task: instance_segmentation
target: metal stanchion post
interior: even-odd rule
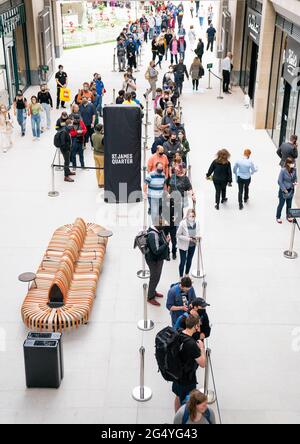
[[[116,102],[116,89],[113,89],[113,104],[117,103]]]
[[[200,389],[200,390],[203,394],[207,396],[208,400],[209,405],[216,403],[216,399],[215,392],[211,390],[209,390],[209,379],[211,368],[211,360],[210,358],[211,354],[211,350],[207,348],[206,355],[206,364],[205,371],[204,384],[204,388]]]
[[[191,175],[192,167],[189,163],[188,170],[188,177],[191,182]]]
[[[116,72],[116,48],[114,48],[113,63],[113,68],[112,72]]]
[[[208,285],[206,281],[204,280],[202,285],[203,291],[203,298],[206,302],[207,298],[207,287]]]
[[[197,246],[198,250],[197,261],[197,270],[192,271],[192,275],[195,279],[196,278],[200,279],[205,277],[205,274],[203,265],[203,261],[201,243],[201,238],[197,238]]]
[[[143,287],[144,307],[144,319],[143,319],[138,322],[138,329],[144,331],[151,331],[153,328],[154,330],[154,323],[152,320],[148,320],[147,308],[148,300],[148,285],[144,283]]]
[[[289,259],[294,259],[298,258],[298,255],[294,250],[295,230],[296,231],[297,220],[295,219],[294,218],[293,223],[291,237],[289,250],[288,250],[284,252],[284,256]]]
[[[221,100],[225,98],[223,96],[222,93],[223,83],[223,79],[220,79],[220,85],[219,96],[216,98]]]
[[[58,161],[59,165],[60,166],[56,167],[56,171],[60,171],[64,170],[64,169],[61,164],[61,153],[59,148],[58,153]]]
[[[144,385],[144,381],[145,361],[145,348],[141,347],[139,353],[140,351],[140,386],[137,387],[133,389],[132,395],[133,399],[139,402],[145,402],[149,401],[152,397],[152,390]]]
[[[51,166],[52,174],[52,189],[48,194],[49,197],[57,197],[59,196],[59,192],[57,191],[55,191],[55,169],[53,165]]]
[[[151,124],[151,122],[149,120],[149,94],[147,94],[146,97],[146,132],[145,136],[147,141],[148,137],[148,126],[152,125]]]
[[[211,84],[211,69],[209,69],[209,84],[207,89],[210,90],[212,89]]]

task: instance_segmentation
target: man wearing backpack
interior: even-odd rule
[[[60,130],[56,133],[54,142],[56,147],[59,145],[60,150],[64,158],[64,171],[65,177],[64,181],[71,183],[75,181],[70,177],[77,174],[71,172],[69,167],[70,163],[70,159],[72,140],[69,132],[73,129],[73,124],[72,120],[68,119],[65,126]]]
[[[148,231],[147,243],[148,251],[146,252],[145,259],[150,271],[150,279],[148,293],[148,301],[150,305],[157,306],[161,306],[161,304],[155,299],[164,297],[156,291],[158,285],[161,277],[164,261],[167,259],[170,239],[170,237],[165,238],[163,231],[162,221],[160,218],[160,224],[152,227]]]
[[[204,369],[206,365],[206,355],[205,346],[202,341],[197,341],[192,337],[200,331],[200,321],[199,316],[190,316],[186,321],[186,328],[180,335],[182,338],[182,346],[179,353],[180,361],[178,365],[183,365],[183,372],[179,381],[173,383],[172,391],[176,395],[175,404],[175,413],[178,411],[188,395],[197,388],[197,383],[196,372],[199,366]]]
[[[191,279],[188,277],[184,277],[180,283],[173,285],[170,289],[168,294],[166,306],[170,313],[172,321],[172,326],[174,327],[176,323],[178,318],[182,316],[183,314],[188,312],[191,305],[196,298],[195,290],[193,288]]]

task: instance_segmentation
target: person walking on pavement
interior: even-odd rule
[[[47,129],[50,130],[51,128],[51,109],[53,109],[53,102],[52,97],[50,93],[45,84],[44,84],[39,88],[41,88],[40,92],[38,94],[38,101],[41,105],[44,111],[42,118],[42,133],[45,129],[47,124]]]
[[[3,151],[3,153],[7,153],[9,147],[10,148],[11,148],[13,144],[12,139],[13,129],[13,125],[11,117],[6,105],[1,104],[0,107],[0,131],[1,147]]]
[[[208,51],[210,47],[211,51],[212,52],[213,52],[214,46],[214,42],[216,38],[216,34],[217,32],[212,23],[211,23],[208,29],[207,30],[207,36],[208,42],[207,47],[207,51]]]
[[[193,86],[193,90],[199,91],[198,90],[199,86],[199,82],[200,78],[204,75],[204,70],[200,60],[198,57],[195,57],[193,62],[190,68],[190,75],[192,79]]]
[[[227,94],[231,94],[231,91],[230,93],[229,88],[231,83],[231,79],[232,63],[233,56],[231,52],[228,52],[228,53],[225,59],[224,58],[222,62],[223,82],[223,92]]]
[[[213,162],[210,167],[206,177],[208,181],[212,178],[216,191],[216,210],[219,210],[221,196],[222,194],[222,204],[226,203],[228,200],[226,196],[227,186],[232,186],[232,173],[231,164],[229,160],[231,154],[225,149],[221,149],[217,154],[217,158]]]
[[[201,38],[200,38],[196,49],[195,52],[198,57],[202,63],[202,59],[204,52],[204,44]]]
[[[145,256],[146,262],[149,268],[150,272],[150,279],[148,293],[148,303],[154,306],[162,306],[155,298],[163,298],[163,295],[157,292],[157,287],[160,281],[164,263],[168,256],[168,251],[169,247],[170,237],[166,238],[163,231],[163,227],[161,218],[158,218],[155,226],[154,224],[148,231],[147,246],[148,244],[148,251]]]
[[[173,65],[175,59],[176,64],[178,64],[179,45],[179,43],[175,35],[174,35],[169,45],[171,56],[171,64]]]
[[[191,24],[190,29],[188,33],[189,43],[190,41],[190,47],[191,51],[194,51],[196,40],[197,37],[196,36],[195,29],[194,31],[194,26],[192,25]]]
[[[29,104],[28,110],[28,114],[31,118],[32,127],[33,141],[39,141],[41,136],[41,119],[42,107],[38,100],[36,96],[32,96],[30,106]]]
[[[26,128],[27,114],[28,104],[27,100],[24,96],[22,91],[20,90],[19,90],[13,104],[14,114],[17,118],[18,124],[20,125],[21,129],[21,133],[22,137],[24,137],[26,132]]]
[[[282,144],[277,151],[277,153],[281,160],[279,165],[283,168],[288,157],[289,158],[298,159],[298,137],[297,135],[293,135],[290,137],[290,141]]]
[[[297,172],[295,163],[295,159],[291,158],[287,158],[284,167],[281,171],[279,176],[278,183],[280,188],[278,198],[279,196],[279,204],[277,210],[276,218],[278,223],[282,225],[281,215],[285,204],[286,206],[286,215],[288,222],[292,223],[294,219],[290,217],[289,211],[292,206],[293,199],[295,192],[295,187],[297,184]]]
[[[180,59],[179,64],[174,67],[175,79],[176,86],[178,90],[180,95],[181,95],[183,91],[184,78],[185,74],[186,76],[189,81],[189,76],[186,65],[184,63],[183,59]]]
[[[251,177],[257,170],[253,163],[250,159],[252,152],[247,148],[244,152],[244,157],[234,165],[233,172],[236,176],[237,181],[239,189],[239,195],[238,197],[240,210],[243,210],[244,206],[243,203],[247,203],[249,199],[249,188],[251,181]],[[244,202],[243,200],[244,197]]]
[[[61,64],[59,67],[59,71],[56,73],[55,77],[57,85],[57,109],[59,109],[61,103],[62,108],[66,108],[65,103],[64,101],[61,101],[60,97],[61,93],[61,89],[66,87],[68,82],[68,76],[66,72],[64,72],[64,68]]]

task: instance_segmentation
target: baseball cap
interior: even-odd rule
[[[210,306],[210,304],[207,304],[205,300],[202,298],[196,298],[192,303],[193,308],[197,306],[200,306],[201,308],[205,308]]]

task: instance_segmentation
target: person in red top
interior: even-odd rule
[[[164,147],[160,145],[158,145],[156,153],[152,156],[150,158],[148,162],[148,173],[150,173],[156,170],[158,162],[159,164],[160,162],[163,166],[163,172],[168,179],[169,175],[169,163],[168,158],[164,153]]]
[[[77,167],[77,162],[76,157],[78,153],[81,165],[82,168],[85,168],[84,159],[83,146],[84,140],[87,130],[86,126],[82,120],[81,121],[80,115],[75,115],[73,122],[73,127],[70,132],[72,140],[71,161],[74,169],[78,168]]]

